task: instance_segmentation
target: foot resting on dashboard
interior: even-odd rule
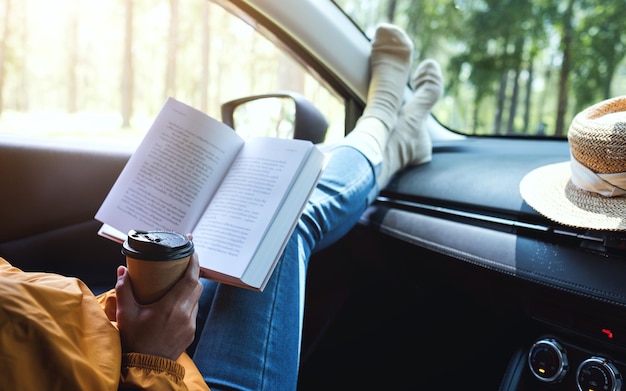
[[[385,149],[382,171],[377,180],[381,189],[395,173],[409,165],[416,165],[428,162],[432,159],[432,145],[430,137],[425,125],[427,117],[434,105],[443,94],[443,77],[439,64],[430,58],[421,62],[413,75],[412,82],[414,90],[413,96],[400,110],[397,127],[391,133]]]
[[[377,165],[383,158],[384,150],[391,131],[397,125],[397,116],[402,103],[403,94],[409,76],[413,46],[411,41],[404,31],[394,25],[386,24],[380,24],[372,44],[372,51],[370,60],[371,74],[366,104],[363,114],[352,131],[347,136],[344,143],[355,147],[364,153],[373,165]]]

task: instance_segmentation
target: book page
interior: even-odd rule
[[[288,139],[268,138],[257,138],[249,140],[246,144],[193,232],[194,243],[200,258],[200,266],[235,276],[240,276],[246,268],[273,220],[285,197],[288,190],[300,171],[302,165],[314,146],[309,141]]]
[[[167,229],[185,233],[191,232],[243,143],[242,139],[228,126],[187,105],[169,98],[158,115],[146,136],[125,167],[96,215],[96,219],[122,232],[127,232],[132,229],[141,230]]]
[[[252,264],[245,270],[244,282],[253,287],[258,287],[263,290],[271,275],[278,260],[298,223],[300,217],[321,176],[329,156],[323,154],[318,148],[314,148],[307,161],[295,180],[291,191],[279,209],[273,223],[268,229],[262,242],[256,251]]]

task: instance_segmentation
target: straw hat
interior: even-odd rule
[[[524,200],[532,207],[547,218],[562,224],[575,227],[599,230],[621,231],[626,230],[626,96],[622,96],[600,102],[586,109],[575,116],[568,132],[568,140],[570,148],[570,161],[542,166],[526,174],[520,183],[520,192]]]

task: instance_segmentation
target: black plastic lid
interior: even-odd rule
[[[141,231],[131,230],[128,234],[128,239],[124,242],[121,252],[125,255],[137,259],[155,261],[166,261],[178,259],[186,257],[190,255],[194,252],[193,242],[184,235],[176,232],[168,231]]]

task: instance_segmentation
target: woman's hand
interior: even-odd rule
[[[139,353],[163,357],[173,360],[177,359],[193,341],[196,327],[196,317],[198,310],[198,303],[202,290],[202,285],[199,281],[200,270],[197,254],[194,253],[182,278],[157,302],[143,305],[136,302],[133,295],[132,286],[125,266],[119,266],[117,271],[118,277],[116,285],[117,307],[116,319],[120,333],[123,353]]]

